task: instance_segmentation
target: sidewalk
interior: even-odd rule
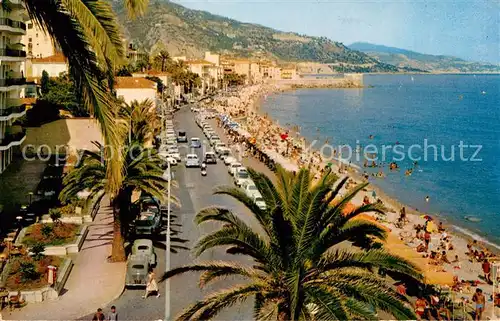
[[[83,245],[74,262],[74,266],[61,296],[56,300],[39,303],[30,303],[20,310],[16,310],[11,313],[6,310],[2,311],[4,320],[74,320],[80,317],[91,313],[115,299],[122,293],[124,287],[126,263],[108,263],[107,258],[111,252],[113,221],[112,210],[109,206],[109,198],[105,196],[102,201],[100,209],[94,220],[89,226],[89,233]]]

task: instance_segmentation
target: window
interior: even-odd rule
[[[32,29],[33,27],[33,23],[28,23],[28,27],[27,25],[28,29]]]
[[[32,38],[31,37],[28,39],[30,43],[31,41],[32,43]]]

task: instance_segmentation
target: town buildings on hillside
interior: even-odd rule
[[[26,57],[26,53],[23,49],[21,38],[26,34],[26,26],[24,22],[26,14],[25,9],[21,0],[10,0],[7,5],[9,8],[0,5],[0,14],[2,18],[0,21],[0,128],[0,173],[2,173],[12,161],[14,153],[14,149],[19,147],[27,137],[24,130],[20,125],[15,125],[15,121],[19,118],[25,115],[26,110],[21,99],[24,95],[24,88],[26,83],[26,79],[23,73],[23,67]]]

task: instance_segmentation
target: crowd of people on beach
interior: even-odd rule
[[[492,306],[500,306],[500,295],[483,292],[483,287],[493,282],[491,274],[493,262],[497,262],[494,254],[476,240],[469,242],[466,252],[462,239],[451,234],[441,221],[437,225],[434,219],[427,215],[420,217],[408,214],[405,207],[401,207],[399,214],[393,221],[379,221],[392,229],[393,233],[399,234],[402,241],[428,261],[428,265],[438,272],[450,272],[454,277],[450,290],[458,293],[463,304],[473,302],[476,320],[480,320],[487,301],[492,302]],[[340,174],[348,174],[352,177],[345,186],[346,190],[360,182],[356,177],[354,169],[348,164],[339,162],[334,164],[324,159],[318,151],[304,149],[305,141],[300,135],[298,127],[290,129],[280,126],[266,115],[260,115],[254,107],[257,100],[273,92],[285,90],[276,86],[256,86],[242,87],[233,97],[216,97],[208,107],[212,108],[238,122],[240,131],[227,127],[225,131],[232,143],[243,146],[244,153],[257,158],[272,169],[275,165],[271,153],[280,155],[298,168],[308,166],[318,179],[328,166]],[[450,320],[450,312],[444,300],[429,295],[418,297],[415,305],[416,313],[423,319],[433,318]],[[360,179],[368,180],[370,176],[379,177],[386,176],[381,166],[387,166],[390,171],[398,171],[400,165],[395,162],[385,164],[365,161],[364,168],[379,168],[378,173],[368,174],[366,169]],[[364,192],[361,203],[379,202],[383,204],[383,200],[375,195],[370,198],[368,192]],[[405,170],[405,175],[409,177],[419,164],[415,162],[412,167]],[[430,197],[426,196],[425,201],[429,203]]]

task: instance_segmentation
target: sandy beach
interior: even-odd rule
[[[485,258],[494,263],[499,250],[479,240],[474,240],[455,231],[452,227],[445,224],[438,228],[441,219],[430,214],[433,228],[427,228],[430,232],[430,240],[427,252],[417,251],[417,247],[424,245],[423,234],[423,226],[427,224],[426,213],[421,213],[388,196],[380,189],[370,184],[352,202],[354,206],[359,206],[366,202],[382,202],[386,210],[386,217],[378,217],[373,215],[371,219],[376,220],[387,228],[390,232],[386,247],[391,251],[413,261],[421,267],[428,283],[447,289],[454,289],[456,300],[472,307],[471,299],[476,287],[482,288],[488,300],[493,292],[493,287],[485,282],[482,264]],[[230,95],[216,96],[206,107],[215,109],[239,123],[239,133],[253,139],[258,147],[290,170],[295,170],[302,166],[309,166],[319,177],[325,166],[329,166],[341,178],[348,176],[350,179],[343,192],[366,180],[359,168],[337,161],[326,162],[317,150],[304,150],[305,139],[301,136],[297,127],[286,128],[268,117],[259,113],[259,105],[268,95],[294,89],[291,85],[255,85],[244,87]],[[492,319],[493,301],[487,301],[484,317]],[[399,221],[401,208],[406,209],[406,220]],[[422,225],[421,238],[416,238],[416,225]],[[431,253],[436,252],[440,256],[446,250],[446,258],[433,258]],[[476,254],[469,255],[468,244],[472,245],[473,250],[477,250]],[[500,308],[497,308],[496,315],[500,319]]]

